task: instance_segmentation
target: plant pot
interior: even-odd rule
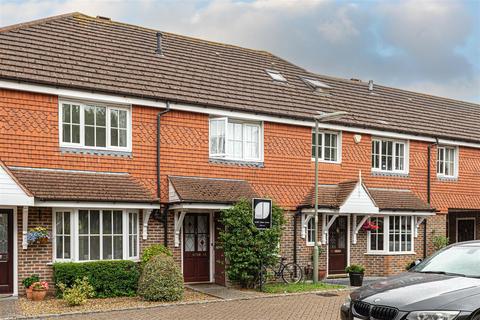
[[[32,300],[35,301],[40,301],[44,300],[47,293],[48,292],[44,289],[40,289],[40,290],[33,289],[32,294]]]
[[[364,275],[363,273],[354,272],[350,272],[352,273],[349,273],[350,282],[350,286],[359,287],[361,287],[363,283],[363,279]]]
[[[33,290],[30,286],[30,288],[27,288],[26,291],[26,296],[28,300],[32,300],[32,294]]]
[[[326,270],[318,270],[318,280],[320,281],[325,279],[326,277]]]

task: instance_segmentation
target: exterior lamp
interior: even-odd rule
[[[348,112],[342,111],[327,113],[320,113],[314,117],[315,123],[315,140],[316,144],[315,151],[315,197],[314,220],[314,239],[313,262],[313,282],[318,283],[319,254],[318,235],[318,203],[319,181],[319,149],[318,151],[319,143],[319,122],[325,122],[339,119],[349,114]]]

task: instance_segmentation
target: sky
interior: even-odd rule
[[[375,1],[291,0],[122,0],[0,0],[0,26],[4,26],[59,14],[77,11],[93,16],[106,16],[114,20],[204,39],[269,51],[315,73],[350,79],[354,78],[394,87],[446,97],[480,103],[480,0],[391,0]]]

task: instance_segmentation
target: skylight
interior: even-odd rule
[[[265,70],[267,73],[273,80],[278,81],[285,82],[287,81],[285,77],[279,72],[274,70]]]
[[[323,90],[327,90],[332,89],[332,87],[323,82],[319,80],[307,78],[302,78],[305,83],[311,87],[316,90],[318,89]]]

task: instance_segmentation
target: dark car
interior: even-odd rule
[[[447,247],[421,262],[405,273],[367,285],[351,293],[341,308],[341,320],[366,319],[389,320],[480,320],[480,241],[471,241],[455,244]]]

